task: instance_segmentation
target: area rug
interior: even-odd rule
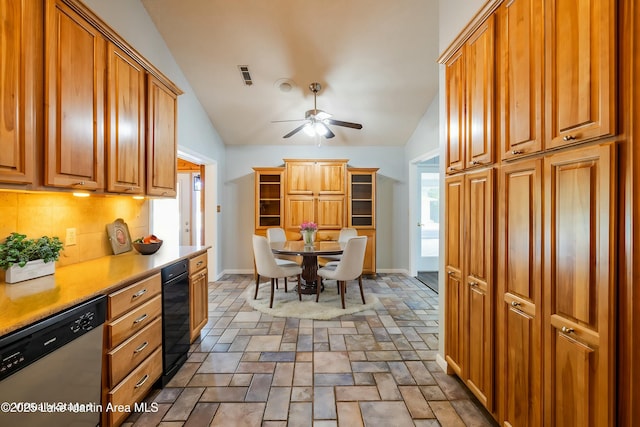
[[[278,317],[290,317],[320,320],[326,320],[345,315],[373,309],[380,300],[374,295],[367,293],[365,288],[365,298],[366,302],[363,306],[357,281],[348,282],[345,300],[346,309],[343,309],[335,281],[325,281],[325,290],[321,293],[319,303],[315,303],[316,295],[302,295],[302,301],[298,301],[298,295],[295,288],[296,284],[290,284],[288,292],[286,294],[281,280],[280,287],[275,290],[273,308],[269,308],[270,288],[270,282],[260,283],[258,298],[254,301],[255,283],[247,287],[245,293],[247,301],[251,307],[263,313]]]

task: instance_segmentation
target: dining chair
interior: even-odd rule
[[[285,288],[285,292],[287,292],[287,277],[293,276],[297,276],[299,284],[302,271],[301,267],[293,263],[290,265],[278,265],[269,245],[267,238],[262,236],[253,235],[253,249],[257,275],[254,299],[257,299],[260,276],[271,278],[270,291],[270,303],[269,307],[273,308],[274,288],[277,278],[284,278]],[[298,285],[298,292],[299,300],[301,301],[300,287]]]
[[[350,239],[358,236],[357,230],[354,228],[341,228],[338,239],[338,243],[346,243]],[[323,266],[335,266],[341,259],[343,255],[327,255],[319,258],[319,263]]]
[[[343,310],[345,306],[346,281],[358,279],[359,286],[363,304],[366,304],[362,284],[362,274],[367,241],[367,236],[352,237],[347,242],[343,252],[342,258],[335,267],[323,267],[318,270],[317,274],[320,278],[320,283],[317,287],[316,300],[318,303],[323,279],[336,280],[338,285]]]

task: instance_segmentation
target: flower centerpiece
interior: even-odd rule
[[[310,222],[303,222],[300,226],[300,231],[304,241],[305,245],[312,245],[315,240],[316,232],[318,228],[317,224],[313,222],[309,221]]]

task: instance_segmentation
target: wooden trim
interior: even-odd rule
[[[490,16],[495,12],[503,1],[504,0],[488,0],[485,4],[468,23],[459,34],[441,54],[438,59],[438,63],[443,64],[451,58],[455,52],[459,50],[472,35],[486,20]]]
[[[98,30],[105,38],[113,43],[138,62],[150,74],[159,80],[178,96],[184,92],[179,88],[166,76],[128,43],[107,24],[85,5],[78,0],[60,0],[63,2]]]

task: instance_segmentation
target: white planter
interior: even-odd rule
[[[6,272],[5,279],[6,283],[14,283],[32,279],[43,276],[50,275],[55,273],[55,262],[50,262],[46,263],[42,260],[37,260],[33,261],[29,261],[24,267],[21,267],[16,264],[12,265]]]

